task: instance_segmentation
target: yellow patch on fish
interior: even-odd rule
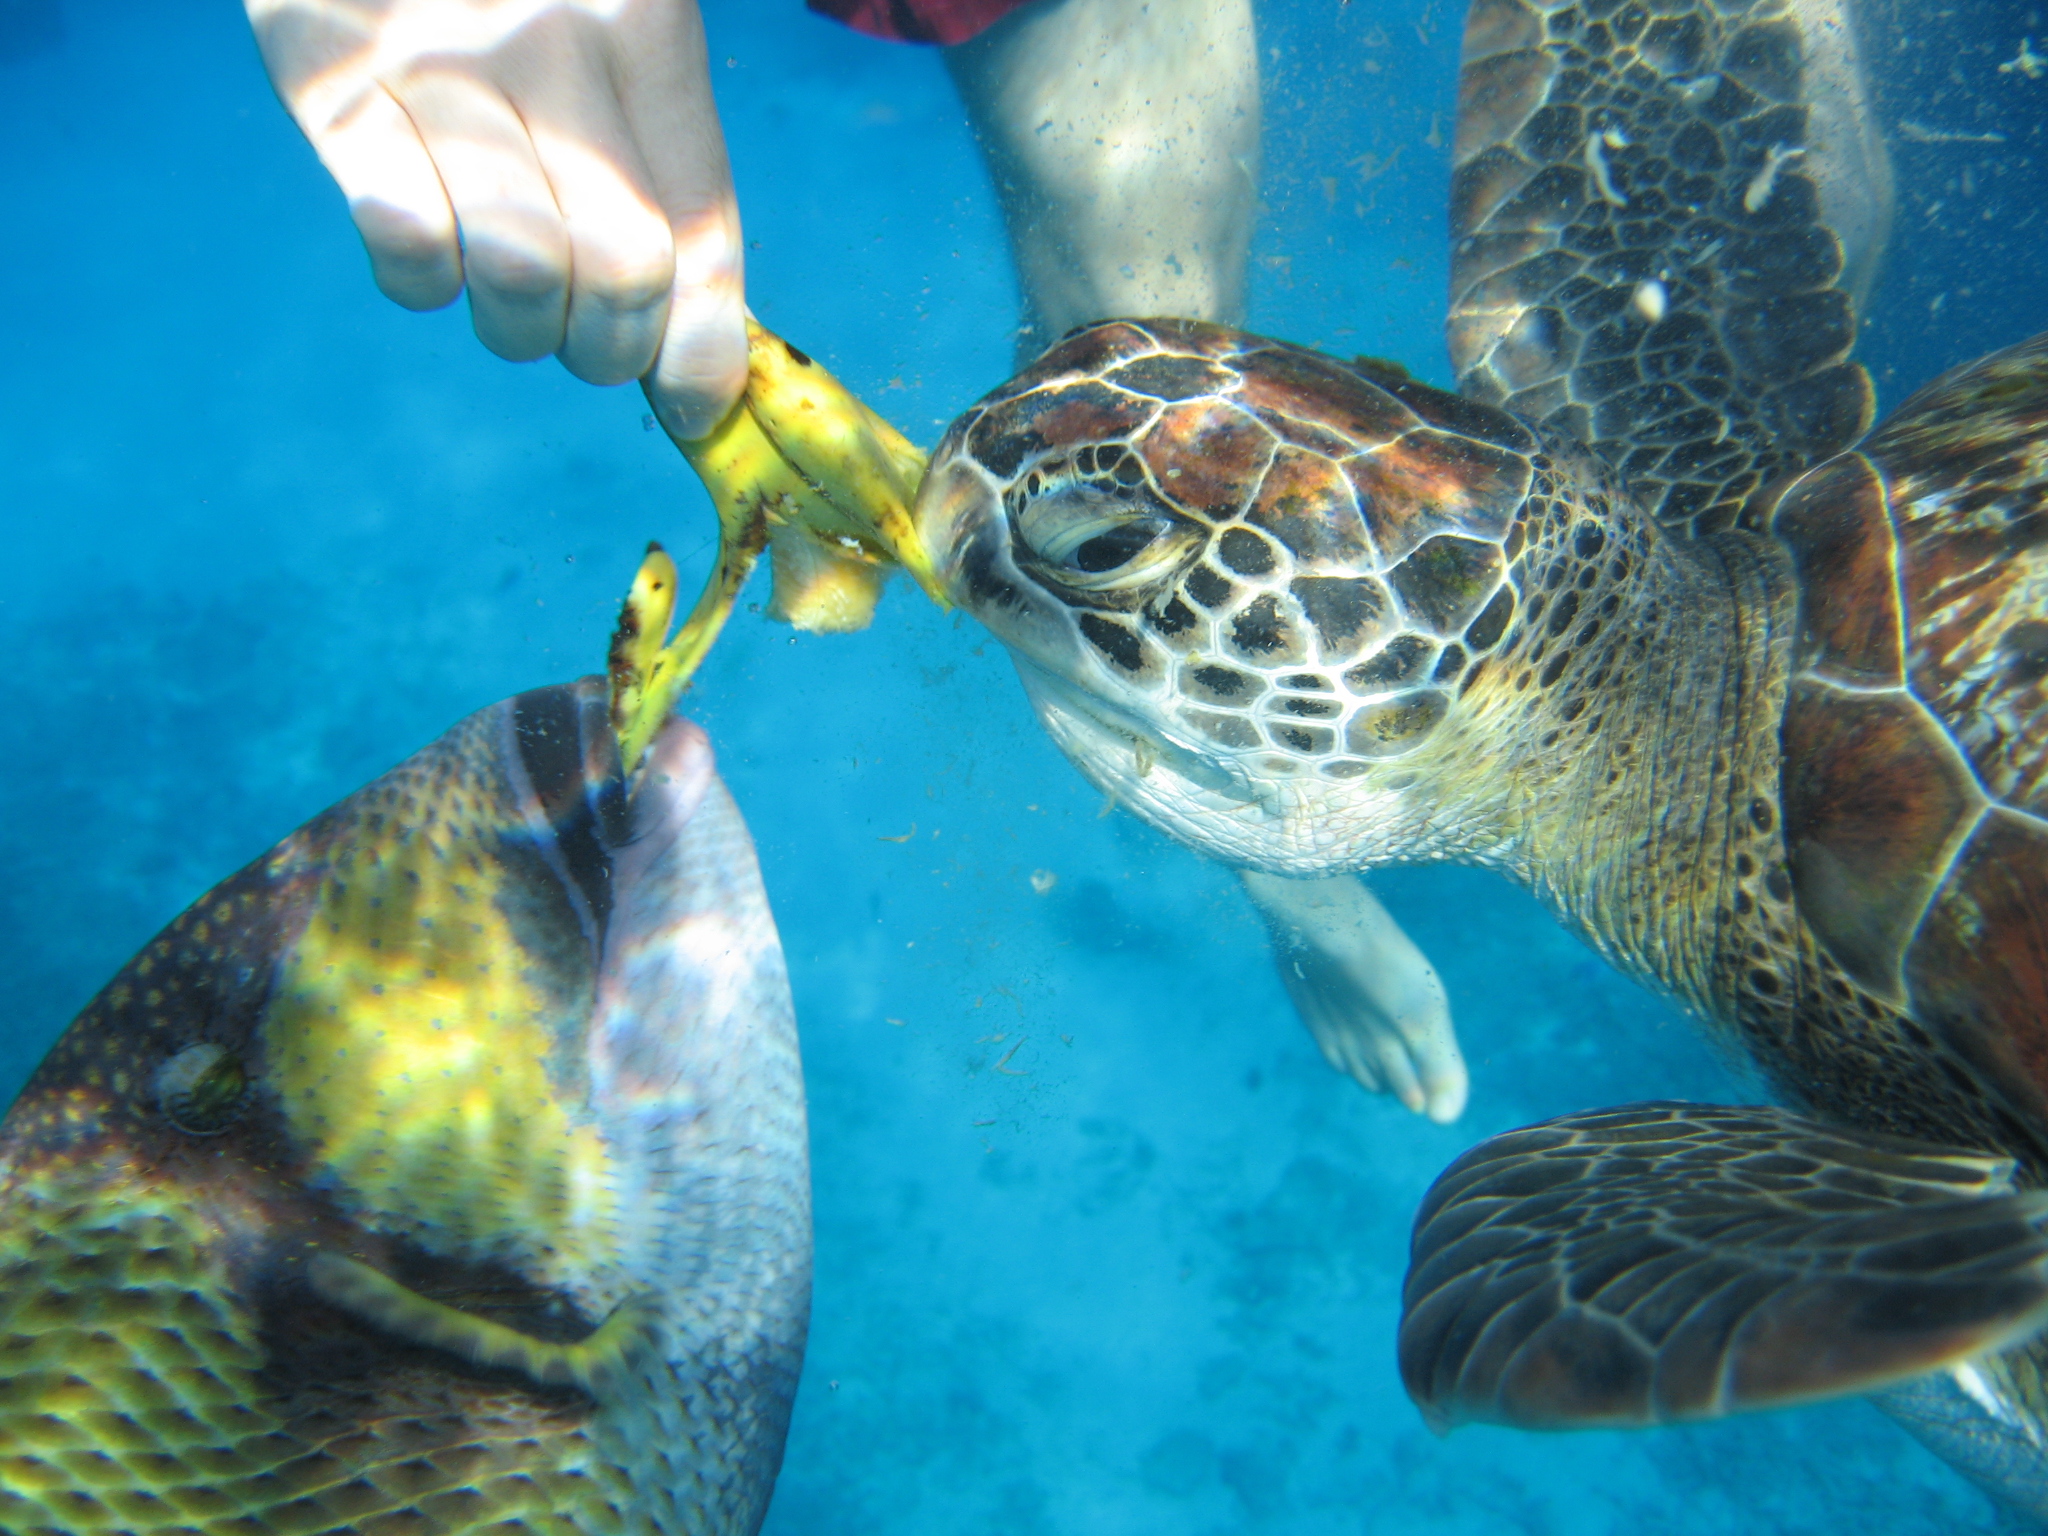
[[[345,1203],[369,1208],[431,1249],[499,1256],[553,1282],[610,1265],[616,1255],[605,1150],[592,1125],[572,1123],[564,1108],[574,1069],[558,1056],[568,1021],[588,1007],[588,996],[556,997],[527,963],[509,917],[522,897],[503,888],[513,870],[483,855],[475,827],[419,825],[425,805],[392,804],[382,837],[361,839],[335,860],[316,897],[312,918],[284,964],[263,1039],[287,1120],[340,1186]]]

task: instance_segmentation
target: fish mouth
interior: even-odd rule
[[[810,1224],[806,1119],[799,1052],[785,963],[749,831],[715,768],[709,743],[697,725],[676,718],[656,737],[635,780],[631,840],[611,854],[615,890],[585,1046],[591,1106],[610,1152],[619,1191],[630,1199],[614,1232],[624,1268],[695,1290],[702,1311],[712,1290],[730,1290],[734,1321],[763,1311],[763,1297],[773,1293],[792,1316],[808,1305]]]
[[[651,1296],[656,1331],[687,1294],[693,1317],[741,1337],[773,1318],[771,1353],[799,1350],[810,1274],[807,1142],[799,1058],[782,954],[750,839],[699,726],[678,717],[665,722],[633,775],[621,776],[601,680],[522,695],[486,711],[423,755],[467,790],[440,803],[435,838],[417,833],[424,806],[380,822],[342,816],[348,879],[323,881],[304,933],[283,960],[278,1000],[263,1023],[269,1087],[310,1173],[361,1238],[337,1257],[367,1266],[354,1285],[330,1262],[322,1298],[389,1334],[476,1361],[523,1359],[487,1316],[464,1335],[430,1293],[408,1308],[374,1301],[393,1245],[445,1264],[494,1266],[594,1323]],[[524,1373],[544,1382],[587,1373],[542,1351]]]

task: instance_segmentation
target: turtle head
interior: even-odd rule
[[[1515,569],[1539,463],[1536,439],[1509,415],[1418,385],[1388,364],[1352,363],[1195,321],[1113,321],[1075,332],[953,424],[935,454],[916,509],[918,531],[950,599],[976,616],[1008,646],[1046,728],[1083,773],[1128,807],[1211,856],[1284,874],[1317,875],[1386,859],[1463,852],[1444,819],[1442,773],[1472,773],[1472,752],[1454,747],[1469,692],[1515,625]]]

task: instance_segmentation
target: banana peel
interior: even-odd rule
[[[711,578],[672,640],[667,638],[679,600],[676,565],[658,543],[650,546],[623,607],[610,652],[611,717],[625,771],[631,772],[718,635],[765,549],[770,554],[773,582],[769,614],[805,631],[840,634],[868,627],[889,574],[902,567],[941,608],[948,606],[929,553],[917,537],[911,510],[927,457],[807,355],[749,317],[749,388],[730,414],[705,438],[677,442],[711,496],[720,524],[720,552]]]
[[[806,354],[750,319],[748,408],[778,452],[815,493],[789,524],[837,558],[872,564],[877,556],[905,569],[933,601],[947,607],[931,558],[916,534],[911,507],[926,467],[926,456]]]

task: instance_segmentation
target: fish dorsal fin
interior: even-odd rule
[[[2048,1191],[2015,1192],[2009,1160],[1826,1125],[1777,1109],[1653,1102],[1569,1116],[1492,1138],[1453,1163],[1427,1195],[1413,1237],[1398,1349],[1404,1384],[1438,1428],[1476,1420],[1529,1428],[1622,1427],[1711,1418],[1749,1409],[1862,1393],[2001,1347],[2048,1319]]]
[[[319,1298],[364,1323],[407,1344],[442,1351],[480,1369],[511,1370],[539,1387],[574,1387],[595,1398],[603,1398],[654,1345],[660,1307],[652,1295],[627,1297],[587,1338],[571,1343],[545,1341],[432,1299],[361,1262],[330,1251],[317,1252],[307,1263],[306,1278]]]
[[[1858,315],[1889,226],[1892,186],[1840,0],[1754,5],[1748,0],[1684,0],[1594,17],[1594,5],[1476,0],[1465,33],[1451,203],[1452,276],[1447,338],[1461,391],[1592,445],[1615,465],[1662,524],[1706,534],[1731,525],[1756,489],[1849,446],[1871,422],[1875,399],[1866,371],[1849,361]]]

